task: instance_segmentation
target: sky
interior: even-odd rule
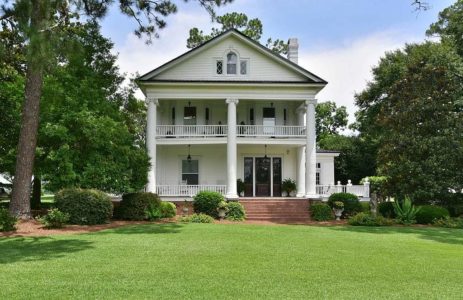
[[[328,85],[317,95],[318,102],[333,101],[339,106],[347,106],[350,122],[355,121],[355,111],[354,94],[364,89],[368,81],[372,79],[371,70],[385,53],[402,47],[407,43],[421,42],[426,39],[425,32],[429,25],[437,20],[438,13],[455,1],[443,0],[427,0],[430,10],[417,12],[411,4],[412,0],[234,0],[234,2],[217,10],[218,15],[230,12],[245,13],[250,18],[259,18],[263,25],[263,35],[261,41],[266,41],[268,37],[286,40],[292,36],[299,39],[299,65],[328,81]],[[159,32],[160,37],[147,46],[143,40],[132,34],[137,25],[134,20],[120,14],[116,4],[102,22],[102,33],[115,43],[114,52],[118,54],[118,63],[122,72],[143,74],[187,51],[186,42],[190,28],[197,27],[208,33],[214,25],[208,13],[193,0],[188,1],[174,0],[178,5],[178,12],[166,18],[167,27]]]

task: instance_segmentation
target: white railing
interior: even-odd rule
[[[277,125],[273,126],[261,125],[237,125],[237,135],[242,136],[249,137],[247,136],[258,137],[305,137],[306,135],[305,126],[283,126]]]
[[[362,198],[369,198],[369,185],[318,185],[317,184],[316,189],[317,194],[324,198],[329,197],[331,194],[336,193],[350,193]]]
[[[212,191],[220,193],[225,195],[226,191],[226,185],[157,185],[157,194],[161,196],[178,196],[191,197],[195,195],[201,191]]]
[[[223,137],[227,135],[228,129],[227,125],[158,125],[156,133],[158,138],[188,137]]]
[[[174,138],[197,137],[225,137],[228,132],[228,125],[157,125],[156,134],[158,138]],[[296,137],[300,137],[302,138],[306,136],[305,126],[287,126],[247,125],[237,125],[236,132],[238,137]]]

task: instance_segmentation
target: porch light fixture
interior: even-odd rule
[[[265,149],[265,154],[264,158],[267,159],[268,158],[267,155],[267,145],[264,145]]]
[[[188,154],[187,159],[188,163],[190,163],[192,159],[190,153],[190,149],[191,145],[188,145]]]
[[[191,107],[191,101],[188,102],[188,107]]]
[[[270,103],[271,107],[273,107],[273,102]]]

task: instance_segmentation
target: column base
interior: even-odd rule
[[[317,199],[321,198],[319,194],[307,194],[306,193],[305,198],[312,199]]]
[[[226,199],[231,200],[235,200],[239,199],[239,198],[238,194],[226,194],[225,197]]]
[[[305,193],[298,193],[297,192],[296,197],[300,198],[304,198],[305,197]]]

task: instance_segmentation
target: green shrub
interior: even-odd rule
[[[170,202],[161,202],[160,206],[161,218],[172,218],[176,216],[177,209],[174,203]]]
[[[201,223],[213,223],[214,221],[214,219],[210,216],[206,214],[200,213],[199,214],[195,214],[185,217],[183,217],[179,220],[182,222]]]
[[[393,221],[382,216],[377,216],[375,217],[368,213],[362,212],[360,212],[352,217],[348,220],[348,224],[355,226],[389,226],[393,224]]]
[[[194,211],[197,213],[201,213],[206,214],[215,218],[219,217],[218,216],[217,208],[218,208],[220,202],[225,201],[225,200],[221,193],[209,191],[201,191],[194,197],[193,204]]]
[[[17,218],[16,217],[11,215],[8,210],[4,208],[0,208],[0,230],[1,232],[12,231],[16,230],[16,228],[15,226],[17,222]]]
[[[324,203],[320,203],[312,205],[311,204],[310,210],[311,214],[311,218],[316,221],[325,221],[332,220],[333,218],[333,212],[330,206]]]
[[[339,202],[337,201],[344,203],[344,206],[343,217],[347,217],[353,215],[358,212],[362,210],[358,197],[356,195],[348,193],[335,193],[331,195],[330,196],[327,203],[332,209],[334,205],[334,202]]]
[[[361,212],[371,213],[370,212],[370,203],[365,201],[361,202],[360,201]]]
[[[146,214],[146,219],[148,219],[150,221],[154,221],[158,220],[163,217],[162,216],[161,210],[160,206],[153,205],[149,205],[147,209],[145,210]]]
[[[419,206],[417,209],[413,204],[409,197],[405,197],[405,198],[400,205],[400,201],[395,201],[393,204],[396,215],[396,220],[401,223],[407,225],[414,224],[416,221],[416,215],[420,210]]]
[[[155,220],[156,212],[154,211],[159,210],[161,201],[157,194],[149,193],[142,192],[140,193],[134,193],[124,194],[117,210],[117,217],[122,219],[129,220],[147,220],[145,219]]]
[[[450,228],[462,228],[463,230],[463,218],[452,218],[448,216],[445,216],[445,217],[437,219],[434,220],[433,224],[434,226]]]
[[[110,197],[103,192],[96,190],[71,188],[73,189],[66,189],[62,190],[55,195],[55,205],[60,211],[69,215],[69,223],[74,224],[81,224],[90,225],[108,223],[112,217],[113,207]]]
[[[393,219],[396,218],[396,214],[394,208],[393,202],[381,202],[378,206],[378,212],[384,217]]]
[[[246,217],[245,210],[242,204],[238,202],[234,201],[228,202],[227,206],[228,210],[226,218],[227,220],[236,221],[243,221]]]
[[[446,208],[438,206],[430,205],[422,205],[424,206],[420,206],[420,210],[417,212],[416,217],[416,222],[419,224],[431,224],[436,219],[440,219],[449,216],[449,212]]]
[[[62,212],[58,209],[54,208],[49,211],[46,215],[40,218],[38,218],[38,221],[44,225],[45,227],[49,229],[54,228],[63,228],[65,224],[69,221],[70,217],[71,216],[67,213]]]

